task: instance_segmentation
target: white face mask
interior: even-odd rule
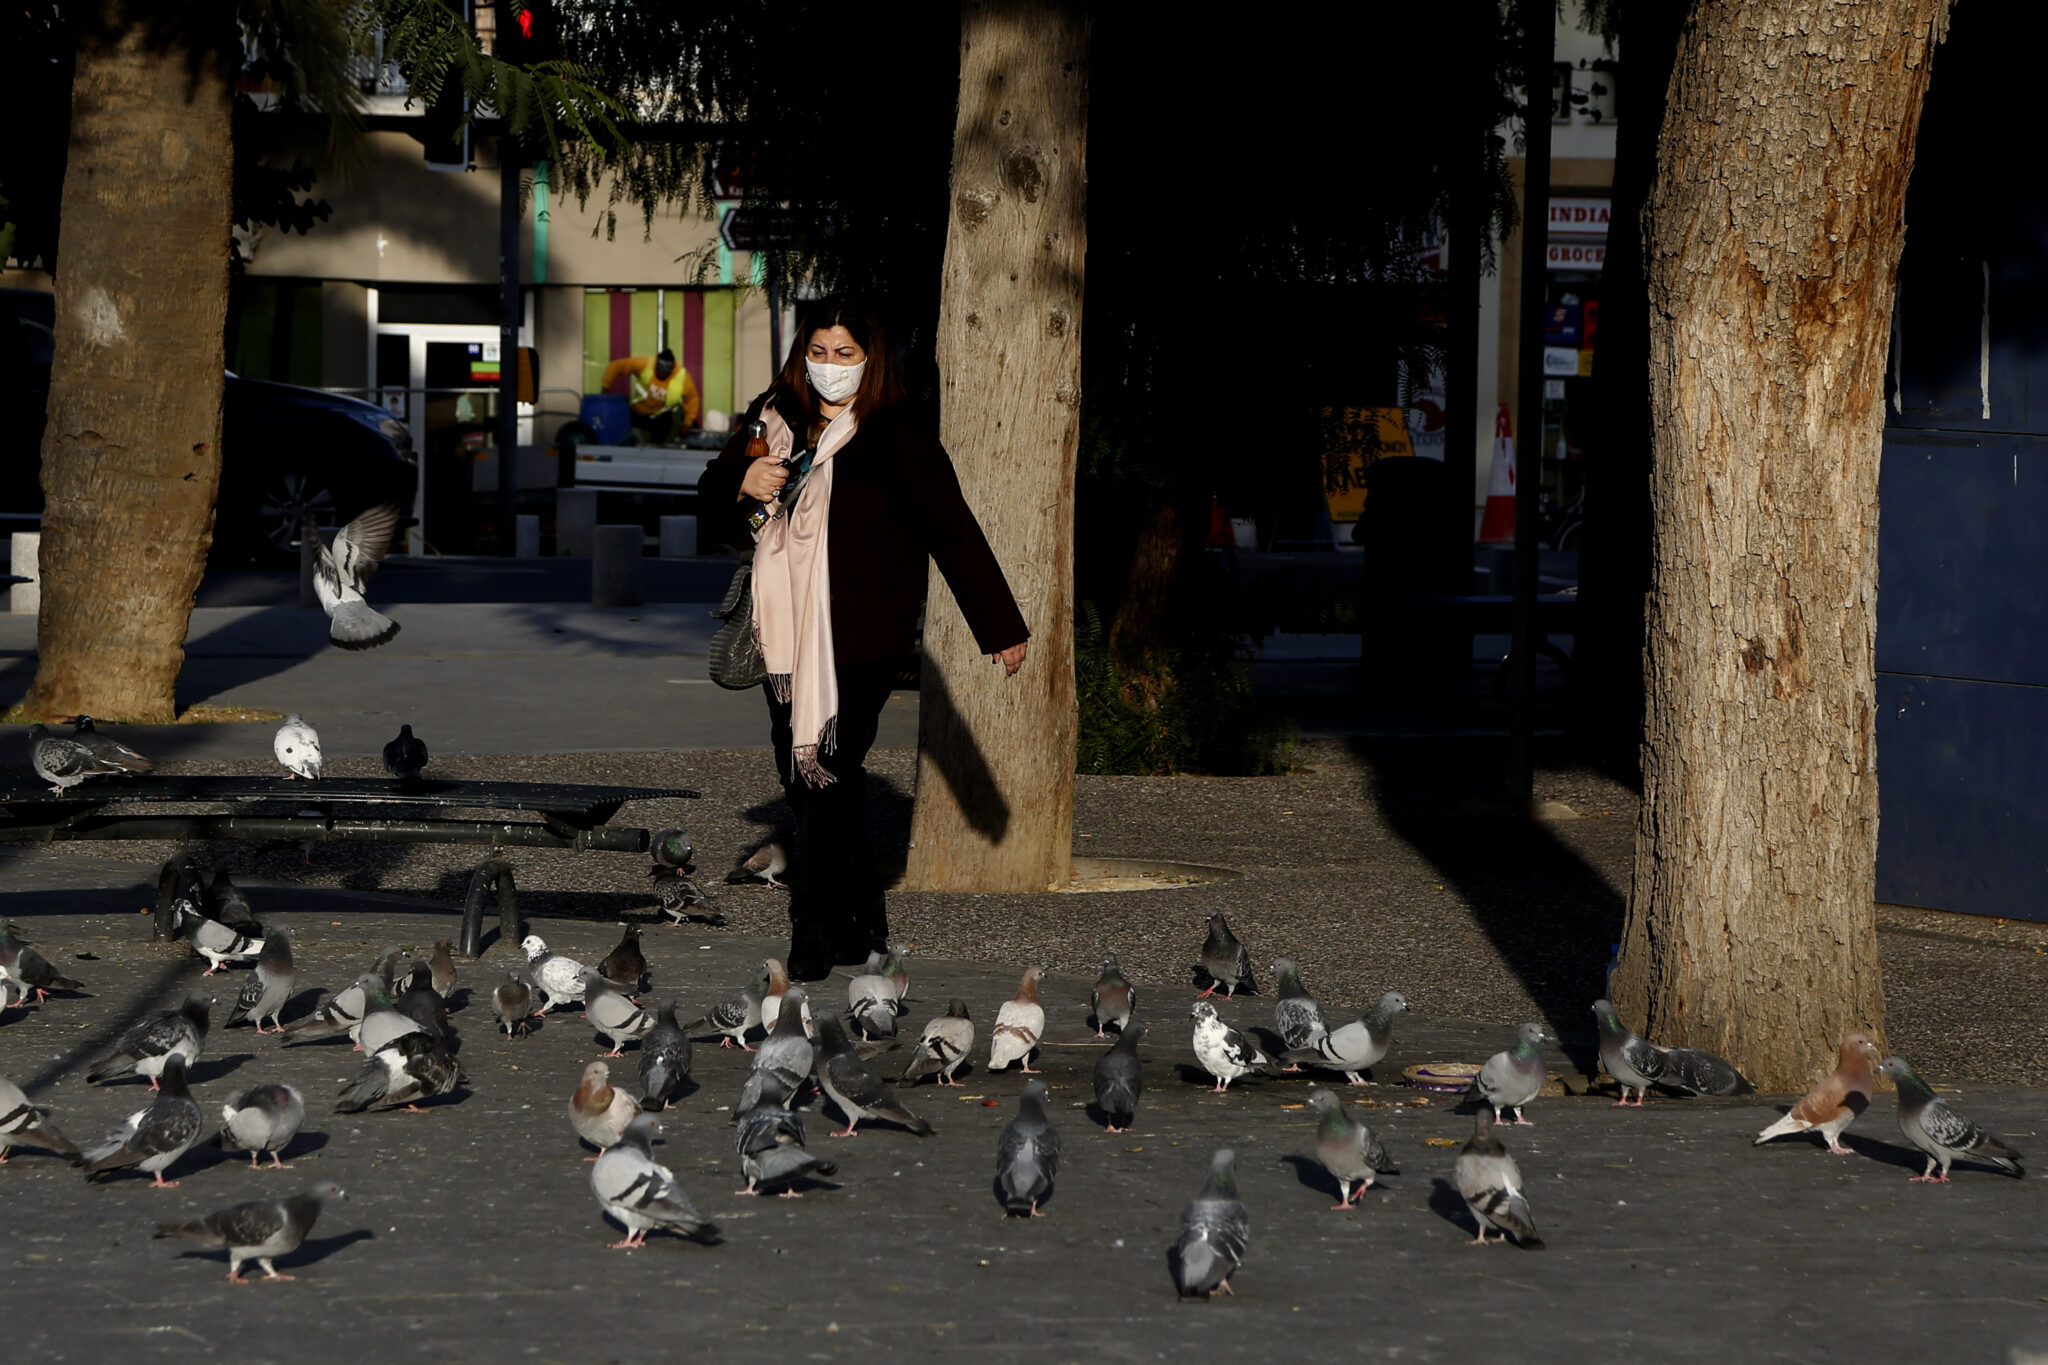
[[[814,390],[826,403],[838,404],[849,400],[858,390],[865,367],[865,361],[850,365],[823,364],[806,358],[807,375]]]

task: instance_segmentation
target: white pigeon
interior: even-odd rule
[[[1225,1093],[1231,1081],[1251,1072],[1271,1067],[1273,1063],[1245,1035],[1225,1024],[1210,1001],[1197,999],[1191,1011],[1195,1022],[1193,1030],[1193,1048],[1198,1061],[1216,1080],[1215,1093]]]
[[[1037,1074],[1029,1065],[1031,1053],[1036,1048],[1045,1026],[1045,1012],[1038,998],[1038,986],[1044,975],[1043,968],[1033,965],[1025,969],[1017,994],[1000,1007],[991,1034],[989,1067],[991,1071],[1002,1070],[1016,1062],[1025,1074]]]
[[[403,512],[396,506],[385,504],[370,508],[339,530],[331,545],[320,545],[314,575],[315,593],[330,619],[330,642],[342,649],[363,650],[386,643],[399,632],[399,623],[369,607],[362,590],[387,553]]]
[[[290,713],[276,733],[273,745],[274,757],[296,778],[319,779],[322,768],[322,752],[317,731],[305,721],[300,713]]]
[[[585,972],[594,973],[595,969],[564,955],[553,953],[539,936],[529,934],[520,945],[526,954],[529,975],[544,997],[540,1014],[552,1010],[558,1003],[583,1000],[585,993]]]

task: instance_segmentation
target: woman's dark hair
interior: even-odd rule
[[[852,403],[855,421],[863,424],[907,398],[899,360],[876,313],[848,297],[834,295],[801,305],[791,348],[777,380],[777,388],[791,396],[813,417],[819,416],[817,398],[808,381],[805,355],[813,334],[842,325],[867,354],[861,382]]]

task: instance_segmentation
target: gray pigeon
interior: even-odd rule
[[[1252,1072],[1269,1069],[1274,1064],[1245,1035],[1224,1023],[1211,1002],[1198,998],[1190,1011],[1195,1021],[1193,1028],[1193,1049],[1198,1061],[1216,1080],[1214,1093],[1224,1094],[1232,1081]]]
[[[1463,1145],[1454,1168],[1454,1184],[1478,1225],[1474,1245],[1485,1245],[1490,1230],[1499,1230],[1503,1243],[1510,1233],[1523,1249],[1541,1249],[1544,1244],[1535,1227],[1518,1166],[1493,1131],[1496,1116],[1483,1106],[1476,1119],[1474,1135]]]
[[[1368,1085],[1362,1074],[1384,1058],[1392,1042],[1392,1028],[1395,1017],[1409,1006],[1399,992],[1388,991],[1357,1020],[1345,1024],[1314,1039],[1310,1046],[1285,1053],[1287,1061],[1336,1070],[1345,1074],[1349,1083],[1358,1086]]]
[[[196,954],[205,958],[209,964],[203,975],[211,975],[224,969],[227,964],[251,961],[260,954],[264,940],[250,938],[220,922],[206,917],[188,900],[180,899],[174,906],[177,921]]]
[[[642,1091],[641,1106],[646,1111],[665,1110],[679,1086],[690,1077],[692,1062],[692,1042],[677,1022],[675,1010],[676,1000],[672,997],[661,1001],[656,1024],[642,1039],[639,1056],[639,1071]]]
[[[858,1122],[865,1118],[880,1117],[902,1125],[921,1138],[934,1132],[931,1125],[905,1108],[896,1097],[892,1088],[856,1052],[851,1039],[840,1019],[827,1015],[818,1020],[819,1038],[815,1065],[817,1077],[825,1094],[847,1118],[846,1127],[831,1134],[835,1137],[855,1137]],[[784,1004],[784,1019],[788,1018],[788,1004]],[[769,1045],[764,1043],[762,1051],[765,1056]]]
[[[289,713],[275,735],[273,745],[274,756],[292,777],[316,780],[321,776],[323,759],[318,733],[298,712]]]
[[[760,1045],[752,1062],[753,1069],[771,1071],[792,1094],[801,1088],[812,1067],[815,1056],[815,1048],[804,1027],[803,1014],[807,995],[801,987],[792,986],[783,994],[774,1027]]]
[[[732,1107],[732,1121],[736,1122],[747,1113],[762,1107],[788,1107],[796,1099],[797,1089],[780,1078],[775,1072],[758,1068],[749,1070],[738,1099]]]
[[[1321,1088],[1312,1088],[1308,1096],[1309,1107],[1318,1115],[1316,1149],[1319,1160],[1339,1184],[1341,1202],[1332,1209],[1348,1211],[1356,1207],[1351,1187],[1355,1182],[1361,1195],[1371,1188],[1378,1174],[1399,1174],[1398,1168],[1391,1162],[1377,1134],[1369,1125],[1354,1119],[1335,1093]]]
[[[276,1202],[254,1201],[238,1204],[195,1221],[160,1223],[154,1238],[183,1237],[228,1250],[230,1263],[229,1280],[234,1283],[247,1283],[239,1268],[253,1258],[263,1269],[267,1279],[291,1281],[297,1277],[276,1271],[273,1259],[296,1250],[311,1231],[327,1199],[347,1199],[340,1187],[331,1181],[314,1184],[301,1193]]]
[[[895,984],[887,977],[876,972],[864,972],[851,978],[848,987],[848,1017],[860,1031],[863,1039],[894,1038],[897,1032],[897,1018],[899,1011]]]
[[[358,1027],[369,1005],[366,992],[359,980],[335,995],[309,1015],[282,1028],[292,1043],[305,1042],[353,1031]]]
[[[1731,1063],[1711,1052],[1685,1048],[1662,1049],[1666,1072],[1660,1083],[1702,1095],[1723,1096],[1741,1096],[1755,1093],[1755,1087]]]
[[[508,1036],[523,1036],[530,1028],[529,1020],[532,1014],[532,991],[525,977],[518,973],[508,973],[505,981],[494,989],[492,998],[494,1015]]]
[[[1121,973],[1117,954],[1107,952],[1103,959],[1101,974],[1091,991],[1091,1007],[1098,1038],[1107,1037],[1106,1029],[1112,1025],[1122,1029],[1131,1017],[1136,1007],[1137,998],[1135,990]]]
[[[598,974],[623,990],[630,992],[643,991],[649,989],[649,969],[641,948],[639,926],[623,922],[621,942],[597,965]]]
[[[624,1042],[638,1039],[653,1029],[656,1019],[609,980],[594,969],[584,968],[586,1022],[613,1044],[610,1052],[601,1055],[610,1058],[621,1057]]]
[[[660,1226],[701,1241],[713,1240],[718,1232],[716,1224],[700,1216],[677,1184],[672,1172],[654,1160],[650,1146],[660,1127],[651,1115],[638,1115],[625,1127],[617,1141],[607,1146],[595,1160],[591,1174],[591,1189],[604,1213],[618,1221],[628,1234],[620,1241],[609,1244],[613,1249],[630,1249],[642,1245],[648,1231]]]
[[[1214,912],[1207,917],[1207,936],[1202,948],[1198,968],[1210,982],[1199,998],[1206,998],[1221,988],[1229,1000],[1236,992],[1256,993],[1249,950],[1235,938],[1221,912]]]
[[[656,866],[677,870],[689,871],[694,859],[694,844],[689,835],[679,828],[669,827],[656,831],[650,841],[650,852]]]
[[[947,1013],[928,1022],[921,1034],[910,1062],[902,1076],[905,1083],[914,1084],[925,1075],[936,1074],[938,1086],[959,1085],[954,1073],[967,1059],[974,1045],[975,1029],[964,1000],[954,998],[949,1001]]]
[[[1117,1040],[1096,1062],[1093,1071],[1093,1083],[1097,1106],[1104,1113],[1106,1130],[1115,1134],[1130,1131],[1142,1092],[1142,1071],[1136,1045],[1144,1038],[1145,1026],[1126,1017]]]
[[[283,1027],[278,1017],[290,998],[296,983],[296,977],[288,930],[277,928],[266,934],[253,971],[249,974],[224,1025],[230,1027],[244,1020],[252,1022],[259,1034],[266,1032],[263,1021],[269,1018],[276,1032],[283,1033]]]
[[[77,1161],[80,1155],[76,1146],[49,1120],[48,1111],[31,1104],[24,1093],[11,1081],[0,1077],[0,1165],[6,1162],[10,1148],[19,1145],[40,1147]]]
[[[736,1194],[753,1196],[782,1185],[781,1197],[801,1197],[792,1183],[809,1175],[830,1176],[837,1172],[837,1164],[818,1158],[806,1150],[804,1131],[799,1116],[792,1110],[775,1105],[760,1105],[739,1115],[736,1148],[747,1185]]]
[[[441,1041],[425,1031],[415,1030],[396,1035],[375,1048],[366,1046],[362,1072],[337,1095],[336,1113],[360,1113],[377,1104],[407,1112],[424,1112],[418,1101],[453,1092],[467,1080],[460,1066]]]
[[[1035,1079],[1027,1082],[1020,1095],[1018,1115],[1002,1130],[997,1147],[997,1187],[1007,1215],[1042,1216],[1039,1206],[1049,1195],[1059,1162],[1061,1140],[1043,1110],[1047,1092],[1044,1082]]]
[[[163,1062],[158,1092],[149,1106],[134,1113],[108,1133],[103,1143],[82,1153],[83,1173],[88,1180],[98,1175],[133,1165],[152,1175],[155,1187],[174,1187],[178,1182],[163,1179],[163,1171],[199,1141],[203,1131],[203,1115],[187,1086],[184,1061],[173,1055]]]
[[[745,1040],[751,1030],[763,1024],[763,1001],[770,979],[769,967],[764,963],[762,972],[732,995],[706,1010],[700,1021],[722,1035],[720,1045],[728,1048],[737,1045],[752,1050]]]
[[[154,770],[152,761],[126,744],[99,732],[92,717],[81,712],[75,718],[73,740],[87,747],[100,759],[116,765],[126,772],[145,773]]]
[[[386,643],[398,633],[400,624],[368,606],[363,589],[386,555],[402,516],[401,508],[387,504],[369,508],[335,533],[331,544],[319,544],[314,572],[315,595],[330,618],[330,643],[345,650],[364,650]]]
[[[215,1002],[212,996],[194,991],[175,1009],[161,1012],[142,1019],[117,1041],[114,1051],[93,1065],[86,1078],[92,1084],[131,1074],[149,1077],[154,1089],[168,1064],[175,1059],[182,1072],[200,1057],[210,1025],[210,1010]]]
[[[1923,1173],[1910,1179],[1922,1183],[1950,1183],[1950,1164],[1959,1159],[1984,1162],[2016,1178],[2023,1178],[2023,1154],[2004,1144],[1975,1122],[1954,1111],[1900,1056],[1887,1057],[1876,1069],[1891,1078],[1897,1086],[1897,1117],[1902,1134],[1927,1158]]]
[[[293,1087],[281,1083],[253,1086],[236,1094],[223,1105],[221,1143],[227,1150],[248,1150],[253,1169],[264,1152],[270,1155],[273,1168],[285,1168],[280,1155],[301,1128],[305,1117],[303,1096]]]
[[[53,792],[59,795],[90,777],[130,771],[122,764],[101,758],[89,747],[74,738],[53,735],[44,725],[36,724],[29,728],[29,749],[31,765],[37,776],[51,785]]]
[[[424,1031],[418,1022],[395,1007],[383,982],[373,974],[366,974],[356,982],[364,990],[366,1003],[364,1015],[352,1031],[357,1049],[367,1053],[375,1053],[400,1036]]]
[[[1530,1124],[1521,1111],[1541,1090],[1547,1078],[1547,1069],[1542,1059],[1541,1044],[1549,1039],[1540,1025],[1529,1023],[1522,1026],[1512,1047],[1494,1055],[1485,1063],[1462,1098],[1476,1098],[1493,1109],[1495,1121],[1503,1121],[1506,1111],[1514,1111],[1517,1125]]]
[[[1234,1152],[1227,1148],[1216,1151],[1204,1189],[1184,1207],[1179,1237],[1170,1261],[1179,1296],[1208,1298],[1216,1290],[1232,1294],[1229,1280],[1241,1263],[1248,1246],[1250,1223],[1247,1211],[1239,1199],[1234,1173]]]
[[[403,724],[397,736],[383,747],[382,757],[385,770],[403,784],[420,781],[429,759],[428,749],[424,742],[413,735],[410,724]]]
[[[1635,1089],[1634,1106],[1641,1107],[1649,1086],[1662,1082],[1667,1069],[1663,1051],[1634,1034],[1621,1020],[1609,1001],[1601,998],[1591,1005],[1599,1026],[1599,1053],[1603,1067],[1618,1084],[1622,1092],[1614,1107],[1630,1105],[1629,1091]]]
[[[81,990],[85,983],[58,973],[12,925],[0,925],[0,978],[14,983],[22,1000],[32,990],[41,1004],[51,990]]]
[[[1284,957],[1273,962],[1277,995],[1274,1011],[1275,1029],[1288,1049],[1306,1048],[1328,1031],[1320,1005],[1302,984],[1296,963]],[[1287,1069],[1298,1069],[1297,1063]]]
[[[264,936],[263,927],[256,918],[249,898],[233,881],[230,869],[221,866],[214,873],[208,892],[209,905],[205,913],[222,924],[249,939],[260,941]]]

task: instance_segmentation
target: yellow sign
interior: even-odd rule
[[[1354,522],[1362,515],[1366,497],[1364,478],[1366,468],[1377,459],[1414,456],[1405,409],[1389,407],[1325,410],[1331,442],[1324,468],[1341,467],[1349,469],[1348,487],[1326,493],[1329,512],[1332,522]]]

